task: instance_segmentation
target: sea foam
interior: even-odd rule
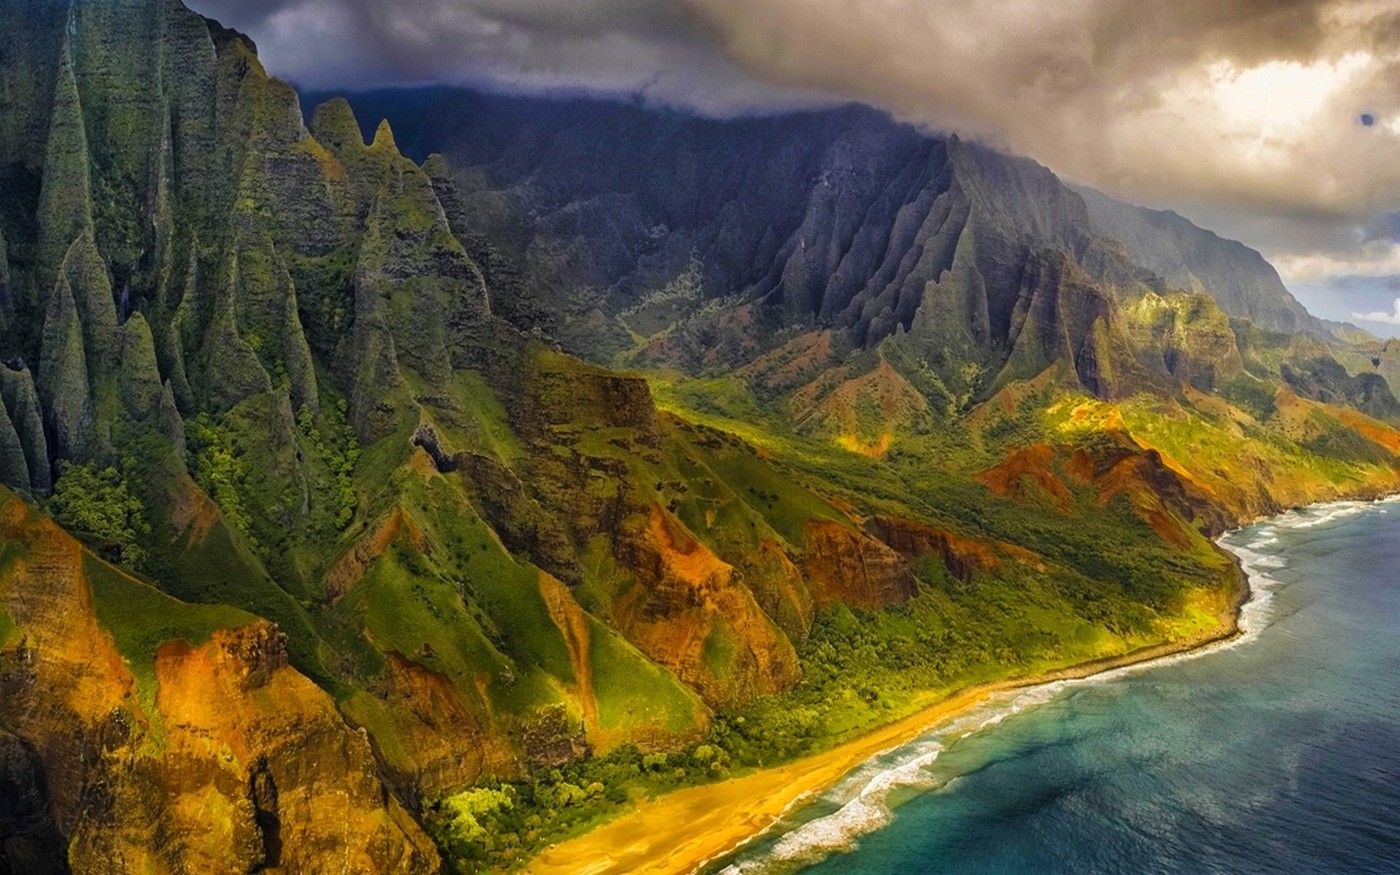
[[[1073,688],[1113,682],[1132,675],[1238,648],[1258,639],[1271,621],[1276,590],[1284,584],[1268,573],[1284,566],[1286,560],[1272,551],[1281,544],[1280,531],[1307,530],[1348,519],[1400,497],[1374,502],[1345,501],[1293,510],[1256,527],[1229,533],[1218,542],[1238,559],[1248,581],[1249,594],[1238,613],[1238,636],[1198,649],[1112,669],[1083,678],[1055,681],[992,695],[986,703],[933,732],[868,761],[820,797],[820,802],[836,810],[803,822],[788,818],[774,827],[785,831],[758,856],[730,863],[717,875],[752,875],[790,871],[814,864],[831,855],[855,848],[859,838],[889,824],[895,815],[891,798],[897,789],[933,790],[941,783],[930,770],[947,744],[993,727],[1011,717],[1045,704]]]

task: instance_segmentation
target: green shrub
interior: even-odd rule
[[[59,477],[49,504],[50,511],[58,522],[73,533],[110,545],[113,558],[132,568],[139,568],[148,557],[141,541],[151,533],[143,504],[129,487],[125,472],[112,467],[100,468],[63,461],[59,465]]]
[[[198,484],[220,507],[226,520],[251,539],[251,520],[242,496],[247,486],[247,472],[243,458],[228,428],[215,420],[207,413],[202,413],[186,423],[188,455],[191,473]]]

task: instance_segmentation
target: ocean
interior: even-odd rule
[[[736,854],[707,870],[725,875],[971,873],[1400,873],[1400,503],[1321,504],[1228,535],[1222,543],[1238,555],[1250,577],[1254,596],[1241,615],[1242,636],[1229,643],[1079,681],[1058,682],[1004,695],[954,724],[876,758]]]

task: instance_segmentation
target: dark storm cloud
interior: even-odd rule
[[[193,0],[194,9],[253,35],[268,66],[278,74],[310,88],[350,88],[429,81],[487,83],[506,88],[587,90],[608,93],[644,94],[659,102],[688,105],[710,113],[813,102],[814,97],[795,89],[767,85],[736,67],[716,49],[682,3],[648,0],[398,0],[392,3],[358,0]]]

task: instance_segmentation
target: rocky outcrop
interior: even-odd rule
[[[814,521],[806,524],[807,538],[801,564],[819,607],[844,604],[869,610],[875,610],[903,603],[917,593],[917,583],[911,567],[900,555],[880,541],[838,523]]]
[[[396,507],[364,536],[357,541],[331,568],[325,575],[325,599],[330,602],[336,601],[361,579],[375,560],[386,551],[396,538],[403,536],[420,551],[427,547],[422,531],[407,513]]]
[[[69,861],[81,872],[255,871],[266,868],[313,872],[333,865],[366,872],[429,871],[438,863],[433,845],[401,807],[385,796],[367,738],[345,724],[330,697],[288,665],[285,638],[264,620],[214,630],[202,645],[175,638],[152,652],[117,650],[117,640],[131,642],[131,630],[105,628],[89,581],[92,574],[107,575],[109,585],[142,598],[142,584],[100,564],[66,534],[11,495],[0,504],[0,534],[21,552],[0,577],[0,608],[21,631],[0,648],[0,712],[7,734],[0,737],[7,779],[21,792],[5,797],[8,808],[0,818],[0,837],[22,849],[66,835]],[[185,608],[167,599],[170,622]],[[52,798],[45,809],[43,784]]]
[[[637,576],[635,584],[613,601],[613,619],[625,636],[652,660],[666,667],[701,694],[711,705],[732,706],[762,694],[777,692],[797,680],[797,657],[791,643],[765,614],[736,577],[734,569],[697,540],[662,508],[654,507],[644,530],[630,536],[616,547]]]
[[[0,728],[0,864],[6,872],[19,875],[59,875],[69,871],[66,862],[66,843],[53,818],[43,766],[32,747],[16,736]]]
[[[1157,352],[1163,369],[1178,380],[1206,391],[1223,384],[1245,371],[1236,336],[1225,313],[1205,294],[1176,294],[1165,296],[1147,293],[1127,306],[1127,320],[1136,346],[1147,353]]]
[[[1003,556],[1032,567],[1040,564],[1038,556],[1009,544],[981,541],[911,520],[885,515],[871,519],[869,527],[873,534],[897,553],[913,563],[930,555],[939,557],[950,575],[964,584],[972,584],[978,575],[997,571],[1003,567]]]
[[[284,639],[267,623],[257,623],[240,629],[215,632],[209,643],[197,648],[182,641],[169,642],[156,653],[157,708],[166,730],[165,755],[157,772],[170,821],[162,829],[175,840],[171,849],[136,847],[158,862],[163,856],[185,870],[222,871],[281,868],[287,871],[323,871],[330,861],[350,871],[387,872],[431,870],[437,863],[436,850],[404,810],[386,799],[367,738],[346,726],[329,697],[288,666]],[[120,843],[120,830],[106,824],[77,837],[73,854],[77,859],[131,855]],[[206,813],[213,807],[224,808],[227,820],[211,823]]]
[[[545,365],[534,370],[529,381],[530,389],[520,420],[526,434],[543,435],[562,429],[590,428],[603,429],[613,428],[629,430],[633,439],[646,446],[654,447],[660,444],[660,426],[651,392],[644,379],[607,372],[592,366],[557,358]]]

